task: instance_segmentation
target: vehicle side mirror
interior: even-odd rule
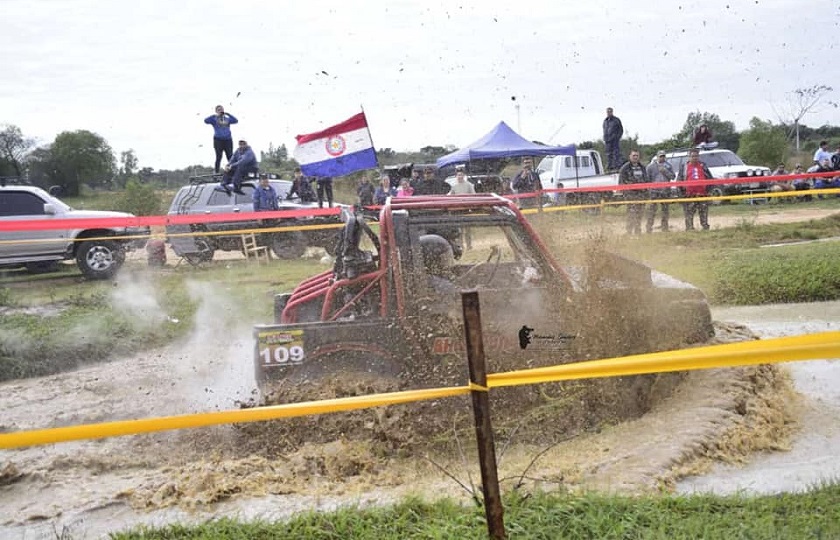
[[[44,213],[48,215],[54,215],[56,214],[56,210],[54,205],[50,203],[45,203],[44,206]]]

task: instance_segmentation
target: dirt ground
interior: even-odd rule
[[[479,482],[466,399],[462,415],[452,414],[452,405],[433,402],[318,417],[291,423],[268,423],[189,430],[0,451],[0,537],[31,538],[57,531],[90,538],[137,524],[158,525],[174,521],[195,522],[218,516],[277,519],[299,511],[348,504],[378,504],[408,494],[466,496]],[[625,378],[629,391],[611,394],[608,384],[587,395],[579,386],[547,387],[541,391],[548,412],[569,411],[596,394],[600,414],[571,416],[559,423],[555,417],[523,414],[515,409],[495,410],[500,474],[505,488],[581,489],[594,488],[627,492],[670,489],[679,478],[708,470],[714,462],[742,462],[757,450],[785,450],[798,428],[797,397],[784,370],[768,366],[695,372],[682,376]],[[0,432],[233,408],[253,398],[252,363],[240,360],[251,355],[250,328],[217,316],[223,306],[208,301],[199,308],[203,331],[169,347],[59,375],[0,384]],[[786,208],[784,213],[759,212],[754,222],[809,220],[834,212]],[[715,342],[729,342],[756,338],[745,326],[718,323]],[[356,385],[376,391],[391,389],[386,383],[344,381],[348,388],[329,391],[353,393]],[[712,226],[723,226],[726,218],[716,218],[712,212]],[[427,427],[419,437],[417,426]],[[744,218],[731,218],[733,226]]]

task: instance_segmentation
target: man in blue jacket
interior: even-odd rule
[[[215,173],[219,173],[222,153],[224,152],[227,160],[230,161],[233,150],[233,143],[230,125],[238,123],[238,119],[229,113],[225,113],[223,106],[217,105],[215,109],[215,115],[208,116],[204,121],[205,123],[213,126],[214,130],[214,137],[213,142],[215,153]]]
[[[255,212],[266,211],[274,211],[279,210],[277,191],[270,185],[267,173],[263,173],[259,175],[259,184],[253,192],[253,208]]]
[[[238,143],[238,148],[234,153],[232,159],[226,168],[223,176],[221,185],[217,189],[230,193],[231,189],[229,184],[233,183],[233,192],[240,194],[244,194],[241,190],[241,183],[243,178],[250,172],[257,172],[258,168],[256,157],[253,151],[246,141],[240,140]]]

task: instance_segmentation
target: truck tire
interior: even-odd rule
[[[106,240],[82,241],[76,252],[76,262],[83,275],[90,279],[110,279],[115,275],[125,260],[125,254],[121,245],[114,241]]]
[[[203,238],[195,238],[195,245],[199,250],[195,252],[184,253],[183,257],[191,266],[198,266],[203,263],[211,261],[214,256],[214,250],[208,241]]]
[[[278,232],[273,234],[271,241],[271,249],[279,259],[296,259],[301,257],[305,252],[307,245],[305,235],[300,231],[293,231],[289,232]]]
[[[709,196],[713,196],[716,197],[720,196],[724,196],[725,194],[723,190],[720,186],[713,186],[709,192]],[[718,200],[714,200],[709,202],[710,204],[717,206],[729,201]]]

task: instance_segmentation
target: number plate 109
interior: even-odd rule
[[[278,366],[303,363],[305,357],[302,330],[292,330],[290,331],[272,331],[260,332],[258,335],[258,355],[261,361],[264,366]]]

